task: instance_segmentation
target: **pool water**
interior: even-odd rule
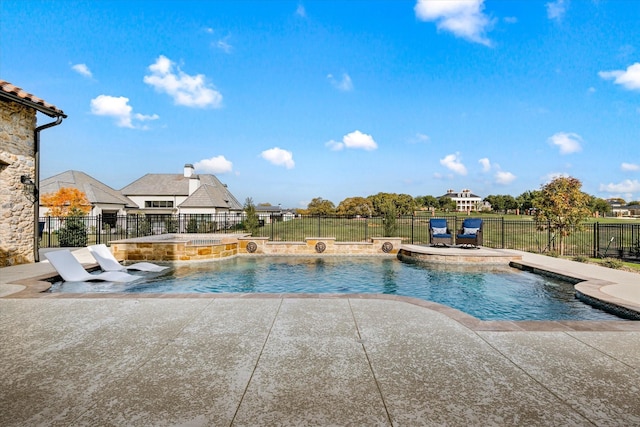
[[[205,293],[346,293],[383,294],[413,297],[440,303],[458,309],[482,320],[622,320],[617,317],[583,303],[577,299],[571,283],[504,266],[481,267],[476,265],[459,267],[429,265],[405,262],[390,258],[346,257],[237,257],[230,260],[177,266],[165,274],[148,276],[137,282],[123,284],[91,282],[66,282],[53,284],[50,292]]]

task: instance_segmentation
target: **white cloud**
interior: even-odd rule
[[[92,73],[86,64],[76,64],[71,67],[71,68],[82,76],[90,78],[92,77]]]
[[[444,166],[454,172],[460,175],[467,175],[467,170],[465,166],[460,162],[459,155],[458,153],[454,154],[450,154],[446,156],[442,159],[440,159],[440,164]]]
[[[280,166],[284,166],[288,169],[292,169],[295,165],[292,152],[276,147],[266,150],[261,153],[261,157],[266,160],[275,165]]]
[[[599,188],[601,192],[602,191],[610,193],[636,193],[640,192],[640,181],[636,180],[630,180],[628,179],[616,184],[612,183],[606,184],[601,184]]]
[[[558,178],[562,177],[566,178],[570,176],[568,173],[562,172],[552,172],[542,177],[542,178],[545,183],[548,183]]]
[[[341,80],[336,79],[332,74],[328,74],[327,78],[331,83],[334,87],[341,91],[345,91],[345,92],[353,90],[353,84],[352,80],[348,74],[344,73]]]
[[[232,162],[226,159],[223,155],[219,155],[208,159],[204,159],[197,162],[194,164],[195,169],[207,173],[219,174],[231,172],[233,168]]]
[[[99,96],[91,100],[91,112],[95,115],[112,117],[116,119],[116,125],[119,127],[136,128],[132,121],[134,119],[140,121],[156,120],[160,117],[156,114],[150,115],[143,115],[138,113],[134,114],[132,113],[133,109],[129,104],[129,98],[123,97],[116,97],[105,95],[99,95]]]
[[[546,4],[548,18],[552,20],[559,21],[563,18],[565,14],[568,7],[564,0],[555,0],[557,1],[550,2]]]
[[[438,29],[448,31],[457,36],[473,42],[479,43],[490,46],[492,42],[485,36],[485,32],[492,26],[493,22],[483,13],[484,5],[484,0],[449,0],[445,1],[431,0],[418,0],[414,8],[415,13],[417,18],[423,21],[435,21]]]
[[[142,121],[156,120],[160,118],[159,117],[157,114],[149,115],[145,115],[138,113],[137,113],[132,116],[137,120]]]
[[[621,165],[621,170],[624,171],[640,171],[640,165],[636,164],[629,163],[623,162]]]
[[[226,53],[231,53],[233,49],[232,45],[228,43],[230,36],[228,36],[215,42],[215,47],[221,50]]]
[[[415,133],[417,134],[413,137],[409,139],[409,143],[413,144],[422,143],[427,143],[430,141],[430,137],[428,135],[421,133]]]
[[[157,91],[166,93],[172,97],[176,105],[181,105],[191,107],[204,108],[208,107],[217,108],[221,107],[222,103],[222,94],[206,83],[204,75],[200,74],[193,76],[186,74],[177,67],[174,73],[174,63],[166,57],[162,55],[157,58],[156,62],[148,67],[152,74],[143,77],[144,82],[154,87]]]
[[[347,148],[362,149],[369,151],[377,149],[377,145],[372,136],[361,132],[359,130],[355,130],[355,131],[348,134],[343,137],[343,142]]]
[[[325,145],[333,151],[339,151],[345,148],[358,149],[363,149],[369,151],[377,149],[377,144],[371,135],[365,134],[356,129],[355,131],[345,135],[341,142],[333,140],[328,141]]]
[[[582,149],[581,145],[582,139],[578,134],[572,133],[558,132],[549,138],[548,141],[552,144],[558,146],[561,154],[569,154],[581,151]]]
[[[307,17],[305,8],[302,4],[298,4],[295,14],[301,17]]]
[[[495,175],[496,183],[500,184],[507,185],[514,181],[516,178],[516,176],[510,172],[498,171]]]
[[[636,62],[628,67],[625,71],[621,70],[606,71],[602,71],[597,74],[605,80],[613,80],[615,84],[622,85],[625,89],[632,90],[640,90],[640,62]]]
[[[343,148],[344,150],[344,145],[342,142],[334,141],[336,140],[331,140],[324,144],[332,151],[341,151]]]
[[[483,173],[484,172],[489,172],[491,168],[491,164],[489,159],[487,158],[483,158],[479,160],[479,162],[482,166]]]

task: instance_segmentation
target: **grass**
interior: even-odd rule
[[[640,273],[640,263],[628,262],[622,261],[617,259],[597,258],[590,258],[589,261],[595,264],[602,265],[606,267],[618,269],[623,269],[627,271],[631,271],[633,272]]]

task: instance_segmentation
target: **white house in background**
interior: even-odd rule
[[[121,189],[121,193],[135,204],[136,208],[130,213],[143,213],[147,215],[191,214],[196,215],[218,215],[226,213],[241,215],[243,208],[242,204],[231,194],[226,185],[220,182],[217,177],[211,174],[195,174],[193,165],[185,164],[183,174],[147,174]]]
[[[269,223],[273,221],[287,221],[291,220],[295,218],[295,213],[289,210],[284,210],[279,206],[257,206],[255,207],[259,220],[261,220],[265,223]]]
[[[445,195],[441,196],[442,197],[450,198],[452,200],[456,203],[456,211],[462,212],[466,212],[477,211],[481,210],[483,206],[483,202],[481,197],[474,194],[468,189],[464,189],[460,192],[456,192],[450,188]]]
[[[91,204],[91,210],[88,215],[93,216],[102,215],[104,221],[115,227],[116,217],[126,215],[127,211],[137,207],[132,200],[129,199],[120,192],[112,188],[83,172],[70,170],[40,181],[40,197],[47,194],[55,193],[62,188],[74,188],[83,192]],[[49,209],[40,202],[40,216],[46,216]]]

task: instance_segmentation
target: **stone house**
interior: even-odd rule
[[[37,226],[39,214],[38,194],[40,143],[40,133],[47,128],[58,125],[67,117],[62,110],[6,81],[0,79],[0,267],[39,261],[38,248],[39,231]],[[55,121],[38,126],[37,112],[55,119]]]

